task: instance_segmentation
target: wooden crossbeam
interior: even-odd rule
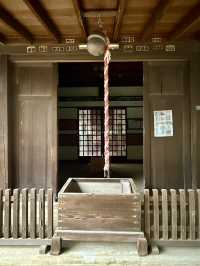
[[[113,33],[113,41],[116,42],[118,41],[120,30],[122,22],[123,17],[125,10],[127,1],[125,0],[119,0],[118,10],[116,19]]]
[[[2,20],[8,25],[22,36],[27,40],[32,43],[34,41],[34,37],[30,31],[22,24],[6,9],[0,4],[0,16],[1,20]]]
[[[54,22],[50,16],[48,12],[40,1],[41,0],[23,0],[33,13],[39,20],[42,24],[53,36],[58,42],[61,42],[62,40],[62,35],[56,24]]]
[[[170,33],[168,37],[168,40],[174,40],[179,38],[180,37],[194,25],[200,18],[200,2],[197,2],[199,3],[195,5],[180,21],[174,28]]]
[[[162,17],[165,13],[167,9],[171,3],[173,1],[169,0],[159,0],[159,1],[157,5],[151,15],[149,19],[146,23],[142,31],[140,38],[141,41],[145,41],[152,36],[150,35],[152,34],[156,24]]]
[[[4,34],[0,33],[0,42],[1,44],[5,44],[6,42],[6,36]]]
[[[99,15],[102,19],[102,17],[115,17],[118,13],[118,11],[116,10],[97,10],[99,11],[95,10],[88,10],[90,11],[85,11],[83,12],[83,16],[87,18],[97,18]]]
[[[86,39],[88,34],[87,35],[87,31],[83,15],[83,13],[82,13],[80,5],[79,0],[72,0],[72,3],[77,17],[79,25],[81,29],[82,33],[82,38],[85,40]]]

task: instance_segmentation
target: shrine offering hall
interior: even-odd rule
[[[51,246],[51,255],[59,255],[66,243],[73,241],[94,242],[136,243],[138,255],[145,256],[155,249],[158,254],[160,246],[200,246],[200,240],[200,109],[200,2],[196,0],[191,1],[175,0],[168,1],[148,0],[116,0],[106,1],[72,0],[68,1],[30,0],[1,0],[0,5],[0,246],[23,245],[42,246],[41,253],[47,252],[47,247]]]

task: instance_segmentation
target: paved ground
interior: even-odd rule
[[[120,265],[127,266],[176,266],[200,266],[200,255],[199,248],[169,248],[163,249],[160,255],[150,255],[146,257],[138,257],[135,247],[130,244],[112,244],[108,243],[104,244],[94,243],[79,243],[71,245],[70,249],[66,249],[60,256],[51,256],[49,253],[45,255],[39,255],[38,248],[36,247],[0,247],[0,266],[17,266],[15,265],[26,266],[32,265],[36,266],[40,265],[44,266],[49,265],[77,266],[84,265],[90,266],[94,265],[99,266],[116,266]]]

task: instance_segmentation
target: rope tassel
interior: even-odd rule
[[[109,64],[111,59],[111,55],[109,50],[109,46],[107,44],[104,55],[104,157],[105,161],[104,168],[104,177],[109,178],[110,176],[110,164],[109,145]]]

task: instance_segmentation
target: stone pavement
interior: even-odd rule
[[[54,265],[65,266],[76,266],[85,265],[90,266],[94,265],[99,266],[144,266],[187,266],[200,266],[200,252],[199,248],[166,248],[161,251],[160,255],[150,255],[146,257],[138,257],[135,247],[131,244],[95,243],[73,243],[70,248],[65,249],[60,256],[52,256],[48,253],[45,255],[39,255],[39,247],[0,247],[0,266],[14,266],[18,265],[23,266],[39,266],[37,265],[46,266]]]

